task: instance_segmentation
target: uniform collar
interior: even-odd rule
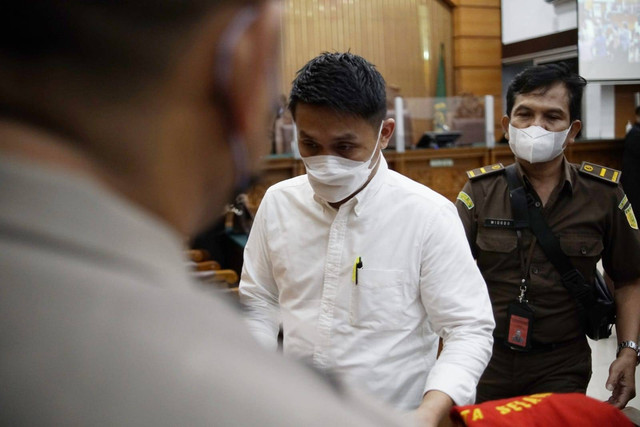
[[[576,170],[572,168],[570,162],[567,161],[566,157],[564,157],[563,160],[564,176],[565,182],[564,186],[572,195],[575,184],[578,178],[578,174]]]
[[[572,195],[574,186],[577,178],[577,173],[572,169],[570,164],[567,160],[565,155],[563,154],[562,164],[561,165],[562,171],[562,175],[563,179],[561,185],[563,191],[567,191]],[[528,189],[532,188],[529,180],[521,166],[519,162],[516,161],[516,168],[518,176],[525,184]]]

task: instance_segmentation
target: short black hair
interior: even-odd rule
[[[307,63],[303,68],[299,70],[293,82],[289,100],[289,107],[295,120],[296,106],[300,103],[329,107],[338,112],[353,115],[367,120],[373,127],[377,127],[386,116],[387,111],[386,102],[386,87],[384,79],[375,66],[363,58],[350,52],[342,53],[331,53],[325,52]]]
[[[569,99],[569,104],[570,120],[572,121],[581,119],[581,106],[583,90],[587,82],[584,78],[572,72],[567,64],[563,63],[547,64],[530,67],[517,74],[509,86],[507,93],[507,114],[510,118],[515,101],[516,95],[531,93],[539,89],[547,90],[557,83],[563,83],[567,90]]]

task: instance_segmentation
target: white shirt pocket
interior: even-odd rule
[[[350,324],[360,328],[381,331],[398,329],[406,318],[407,300],[405,293],[406,289],[406,272],[402,270],[390,270],[362,269],[358,272],[358,285],[352,284],[350,311]]]

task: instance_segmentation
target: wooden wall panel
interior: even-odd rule
[[[453,0],[453,3],[457,6],[479,6],[499,8],[501,5],[501,0]]]
[[[455,63],[457,67],[494,67],[501,62],[501,45],[496,43],[494,39],[490,38],[472,38],[459,38],[455,46]]]
[[[474,7],[456,7],[453,14],[454,22],[454,36],[472,36],[495,37],[501,37],[501,29],[500,8]]]
[[[496,142],[500,142],[504,136],[505,140],[506,140],[505,132],[502,127],[501,122],[502,116],[506,114],[502,111],[502,102],[500,102],[496,99],[494,102],[494,134]]]
[[[454,87],[453,70],[454,58],[452,33],[453,35],[452,12],[451,7],[443,1],[438,0],[429,2],[430,9],[429,20],[420,24],[425,25],[431,34],[430,47],[431,58],[430,65],[430,77],[428,84],[427,92],[429,96],[434,96],[437,78],[437,71],[439,64],[440,56],[440,45],[444,45],[445,70],[447,70],[445,79],[447,92],[449,96],[453,95]]]
[[[502,85],[501,82],[501,72],[500,68],[491,67],[493,68],[457,68],[455,72],[455,77],[456,87],[465,89],[463,90],[477,95],[492,94],[500,94]]]
[[[363,56],[376,65],[388,83],[398,86],[402,95],[406,97],[434,96],[440,55],[440,45],[444,44],[447,94],[451,96],[468,93],[480,96],[487,94],[495,95],[496,111],[501,111],[500,14],[499,0],[358,0],[285,0],[282,27],[282,91],[286,94],[297,71],[310,59],[324,51],[349,51]]]
[[[441,0],[332,0],[286,0],[284,4],[281,70],[282,79],[281,86],[285,94],[289,92],[291,83],[297,72],[306,62],[324,51],[350,51],[363,57],[375,64],[388,83],[399,86],[402,95],[412,97],[434,95],[440,43],[445,43],[447,80],[448,89],[453,91],[452,19],[450,7]]]
[[[494,129],[496,141],[500,139],[503,134],[500,123],[502,109],[501,60],[502,53],[500,11],[500,2],[493,0],[455,0],[453,11],[453,34],[455,58],[454,71],[454,94],[471,93],[478,96],[487,95],[494,95]]]

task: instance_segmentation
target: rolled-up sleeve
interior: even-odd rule
[[[277,350],[277,338],[280,322],[280,314],[278,300],[278,289],[272,271],[267,241],[265,221],[268,216],[267,212],[269,203],[267,194],[260,205],[254,220],[244,252],[243,266],[239,288],[240,299],[245,313],[245,317],[250,330],[258,341],[264,346],[272,350]]]
[[[425,392],[432,390],[439,390],[450,396],[458,406],[474,403],[476,386],[491,356],[493,340],[492,334],[495,324],[486,284],[472,256],[465,232],[455,207],[449,203],[434,211],[427,220],[422,250],[422,262],[420,284],[422,300],[432,328],[443,340],[443,349],[426,381]]]

